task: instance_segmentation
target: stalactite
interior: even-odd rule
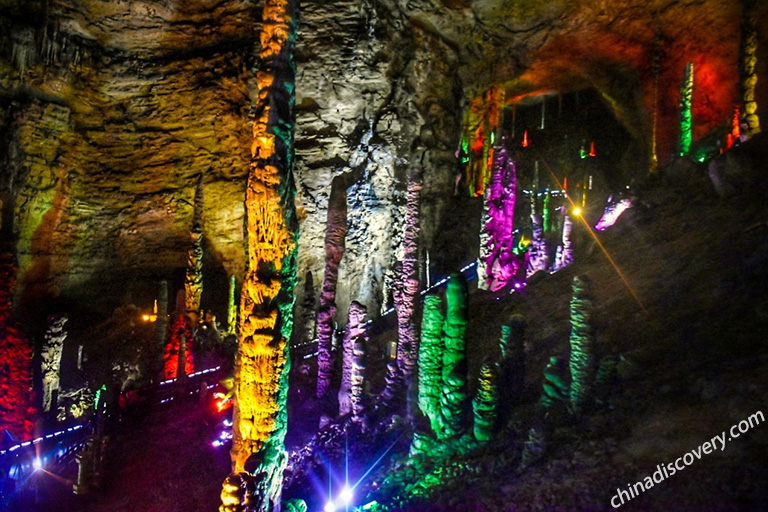
[[[573,283],[573,294],[570,305],[571,325],[570,344],[571,348],[570,365],[571,378],[570,395],[571,408],[576,413],[581,412],[591,395],[593,383],[595,362],[594,347],[595,342],[592,321],[592,302],[589,281],[583,276],[574,276]]]
[[[43,409],[46,413],[52,410],[57,410],[57,404],[54,399],[54,394],[60,390],[61,360],[64,342],[67,336],[64,326],[68,320],[66,313],[48,316],[48,327],[46,332],[41,356],[42,360],[43,402]]]
[[[232,462],[233,473],[246,472],[246,460],[254,461],[251,473],[265,477],[258,482],[253,510],[264,511],[279,508],[284,468],[287,463],[284,441],[287,430],[287,403],[290,362],[288,345],[293,327],[293,290],[296,268],[296,242],[298,226],[294,203],[295,187],[292,176],[295,86],[295,67],[293,58],[298,22],[298,0],[284,0],[264,3],[260,39],[260,67],[257,73],[258,96],[254,108],[252,156],[246,188],[247,272],[242,286],[240,338],[235,367]]]
[[[684,156],[688,155],[692,141],[692,97],[694,81],[694,70],[693,63],[689,62],[685,68],[684,76],[681,89],[680,108],[680,155]]]
[[[439,438],[447,438],[455,436],[463,432],[466,426],[467,402],[467,370],[466,345],[464,337],[467,321],[467,289],[465,281],[459,274],[453,274],[449,279],[446,292],[446,315],[443,330],[443,342],[444,346],[442,372],[441,414],[442,418],[441,432],[437,433]]]
[[[761,132],[757,108],[755,89],[758,78],[756,65],[757,61],[758,34],[757,29],[761,20],[757,20],[757,0],[745,0],[742,29],[742,38],[740,52],[741,96],[742,96],[744,120],[746,124],[745,136],[750,137]]]
[[[228,295],[227,320],[227,332],[230,334],[237,334],[237,307],[235,299],[236,295],[236,278],[233,273],[230,277]]]
[[[476,197],[483,195],[485,187],[489,183],[491,167],[494,157],[494,151],[495,135],[500,123],[505,90],[503,86],[495,85],[479,94],[472,100],[465,116],[464,131],[464,156],[467,165],[466,174],[470,194]]]
[[[418,403],[422,412],[429,420],[433,432],[440,432],[441,428],[440,398],[442,389],[442,363],[443,353],[442,330],[445,318],[441,310],[441,300],[439,296],[433,295],[427,295],[424,300],[424,308],[422,320],[421,340],[419,352],[418,368],[419,372]]]
[[[325,242],[326,263],[317,316],[318,346],[318,364],[317,397],[321,399],[325,398],[331,384],[333,373],[333,358],[332,345],[334,329],[334,317],[336,310],[335,300],[339,266],[345,249],[345,242],[347,230],[347,210],[346,185],[342,179],[337,178],[332,182],[331,193],[328,205]]]
[[[343,416],[352,413],[357,409],[357,415],[362,414],[363,381],[364,365],[363,357],[367,340],[366,323],[366,307],[357,301],[353,301],[349,308],[349,318],[342,346],[342,374],[340,388],[338,393],[339,415]]]
[[[22,442],[31,438],[33,428],[31,403],[32,389],[32,350],[30,342],[15,323],[10,318],[13,294],[15,290],[17,267],[12,252],[0,251],[0,363],[0,424],[0,432],[7,430]]]
[[[400,370],[400,376],[403,380],[399,387],[405,389],[410,387],[411,379],[418,355],[418,334],[416,324],[416,300],[419,295],[418,264],[419,204],[421,187],[420,178],[420,169],[416,168],[411,171],[408,184],[405,223],[403,259],[396,285],[393,291],[393,298],[398,321],[397,363]]]
[[[521,398],[524,389],[525,369],[525,336],[527,324],[524,318],[520,315],[515,315],[510,318],[508,325],[502,325],[499,345],[501,357],[500,364],[500,376],[499,381],[504,384],[499,388],[499,413],[502,419],[507,418],[511,413],[515,402]]]
[[[190,233],[192,245],[188,253],[185,283],[186,312],[196,325],[200,317],[200,308],[203,285],[203,275],[202,271],[203,259],[203,208],[204,204],[203,193],[203,175],[201,174],[198,179],[195,191],[193,210],[193,224]]]
[[[478,388],[476,396],[473,401],[474,426],[473,431],[475,438],[479,441],[487,441],[492,438],[497,420],[499,369],[496,363],[487,362],[481,366],[478,382]]]
[[[510,285],[520,266],[513,252],[514,215],[517,183],[516,166],[506,147],[506,137],[503,137],[501,143],[496,147],[495,158],[490,186],[486,188],[484,226],[481,237],[480,261],[477,269],[483,268],[484,279],[487,290],[498,291]]]

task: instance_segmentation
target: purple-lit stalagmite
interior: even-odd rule
[[[326,262],[324,278],[320,296],[320,302],[317,317],[318,345],[318,365],[317,398],[324,398],[328,392],[331,383],[333,371],[332,346],[334,331],[334,317],[336,310],[335,299],[339,265],[344,254],[347,225],[346,186],[344,180],[339,177],[333,180],[328,206],[325,245]]]
[[[367,340],[366,323],[366,307],[355,300],[349,306],[349,319],[343,343],[343,359],[341,385],[338,393],[339,409],[339,415],[343,416],[352,413],[354,420],[358,421],[362,418],[363,406],[363,393],[364,353]]]
[[[295,186],[292,176],[295,86],[295,69],[293,57],[298,21],[298,0],[273,0],[264,3],[260,39],[259,69],[257,73],[258,96],[255,103],[251,160],[246,191],[247,271],[242,285],[240,339],[235,368],[232,463],[233,478],[244,471],[256,475],[255,490],[249,494],[249,510],[264,512],[279,509],[284,468],[287,462],[284,441],[287,430],[287,399],[290,362],[287,345],[292,331],[296,256],[297,221],[294,202]],[[241,498],[229,477],[223,486],[221,512],[240,511]]]
[[[402,385],[410,386],[410,378],[413,373],[418,355],[418,334],[415,320],[416,298],[419,292],[418,269],[419,200],[421,188],[419,169],[413,169],[409,178],[406,207],[403,260],[397,284],[392,292],[398,321],[397,361]]]
[[[515,208],[517,179],[515,163],[505,146],[506,137],[503,137],[501,143],[496,147],[493,171],[490,186],[486,188],[484,226],[481,236],[480,263],[478,267],[478,278],[483,281],[483,286],[492,291],[497,291],[511,284],[512,278],[516,275],[519,264],[512,251],[513,247],[514,212]]]

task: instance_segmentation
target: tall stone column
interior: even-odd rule
[[[757,104],[755,94],[755,87],[758,79],[756,70],[758,41],[757,32],[758,21],[756,14],[757,0],[744,0],[744,9],[742,31],[741,56],[741,89],[744,121],[747,125],[745,136],[750,137],[760,132],[760,125],[757,113]]]
[[[237,307],[235,299],[236,295],[236,279],[234,273],[230,277],[228,298],[227,319],[227,332],[230,334],[237,334]]]
[[[416,301],[419,294],[418,265],[419,207],[420,192],[422,188],[420,169],[416,168],[411,171],[408,182],[405,224],[403,259],[397,283],[393,291],[394,303],[398,321],[398,334],[397,361],[400,370],[399,374],[404,381],[405,388],[409,386],[418,355],[418,335],[416,323]]]
[[[334,330],[334,317],[336,310],[335,300],[339,266],[344,253],[347,230],[347,203],[346,182],[340,177],[336,177],[332,183],[327,213],[326,233],[325,242],[326,262],[317,318],[318,344],[318,360],[317,399],[325,398],[330,387],[333,375],[333,363],[332,350]]]
[[[445,318],[441,310],[441,298],[436,295],[426,295],[424,302],[424,308],[422,320],[421,342],[419,349],[418,369],[419,373],[418,404],[423,414],[429,419],[432,430],[436,433],[440,431],[441,418],[440,411],[440,398],[442,387],[442,361],[443,353],[442,330]]]
[[[467,360],[465,334],[467,319],[467,287],[465,282],[459,274],[453,274],[449,280],[446,293],[446,314],[443,329],[444,348],[442,366],[442,379],[443,385],[441,397],[441,430],[437,437],[443,439],[457,436],[465,431],[468,410],[467,379]]]
[[[240,308],[241,315],[240,340],[235,367],[232,466],[234,475],[248,471],[258,477],[251,508],[260,511],[279,510],[284,468],[287,462],[284,441],[287,430],[287,404],[290,361],[288,344],[292,330],[298,223],[294,206],[295,185],[292,177],[295,86],[295,68],[293,56],[298,23],[298,0],[268,0],[264,4],[260,37],[260,68],[257,74],[258,95],[254,107],[252,155],[246,190],[247,270],[242,288]],[[219,510],[238,510],[225,502]]]
[[[595,334],[592,322],[592,300],[589,282],[584,276],[573,276],[573,294],[570,305],[571,328],[570,339],[571,354],[570,359],[571,382],[570,389],[570,404],[574,413],[580,413],[591,396],[592,392],[596,361],[595,360]]]
[[[343,343],[343,360],[341,385],[338,393],[339,411],[340,416],[352,413],[354,421],[362,420],[363,405],[364,352],[367,340],[366,307],[355,300],[349,306],[349,319]]]
[[[190,233],[192,244],[188,254],[185,282],[186,313],[196,325],[200,317],[200,306],[203,287],[203,274],[202,270],[203,262],[203,175],[201,174],[198,179],[195,191],[193,211],[193,224]]]

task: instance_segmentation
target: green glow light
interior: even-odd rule
[[[689,153],[692,140],[692,98],[694,75],[693,63],[689,62],[686,67],[681,91],[680,108],[680,156],[684,156]]]

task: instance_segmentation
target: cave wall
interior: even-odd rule
[[[695,139],[720,123],[728,123],[738,96],[738,49],[742,4],[724,0],[683,3],[670,0],[570,1],[361,0],[303,1],[297,50],[296,155],[297,209],[301,223],[298,276],[302,281],[309,271],[322,283],[325,225],[332,179],[343,176],[347,184],[348,230],[346,251],[341,263],[337,301],[340,324],[352,299],[362,302],[372,314],[388,304],[394,262],[400,258],[408,168],[419,165],[425,170],[421,212],[422,248],[431,251],[436,273],[449,271],[476,256],[479,202],[453,194],[460,165],[455,155],[461,139],[463,112],[472,98],[494,85],[504,86],[506,107],[533,95],[593,87],[641,147],[649,144],[655,18],[659,17],[661,65],[659,111],[660,158],[667,158],[674,150],[679,85],[685,63],[692,60],[700,73],[693,99]],[[255,95],[256,39],[261,4],[238,0],[157,0],[104,2],[99,0],[1,0],[0,11],[0,189],[6,210],[11,206],[19,265],[19,308],[32,312],[48,297],[67,297],[91,303],[107,303],[132,281],[165,279],[182,269],[189,246],[195,180],[203,174],[206,245],[228,274],[243,275],[243,196],[251,134],[249,106]],[[768,105],[766,31],[759,26],[758,103],[763,119]],[[768,13],[765,3],[756,2],[759,17]],[[299,282],[297,305],[306,302]],[[638,176],[647,171],[644,162],[637,163]]]

